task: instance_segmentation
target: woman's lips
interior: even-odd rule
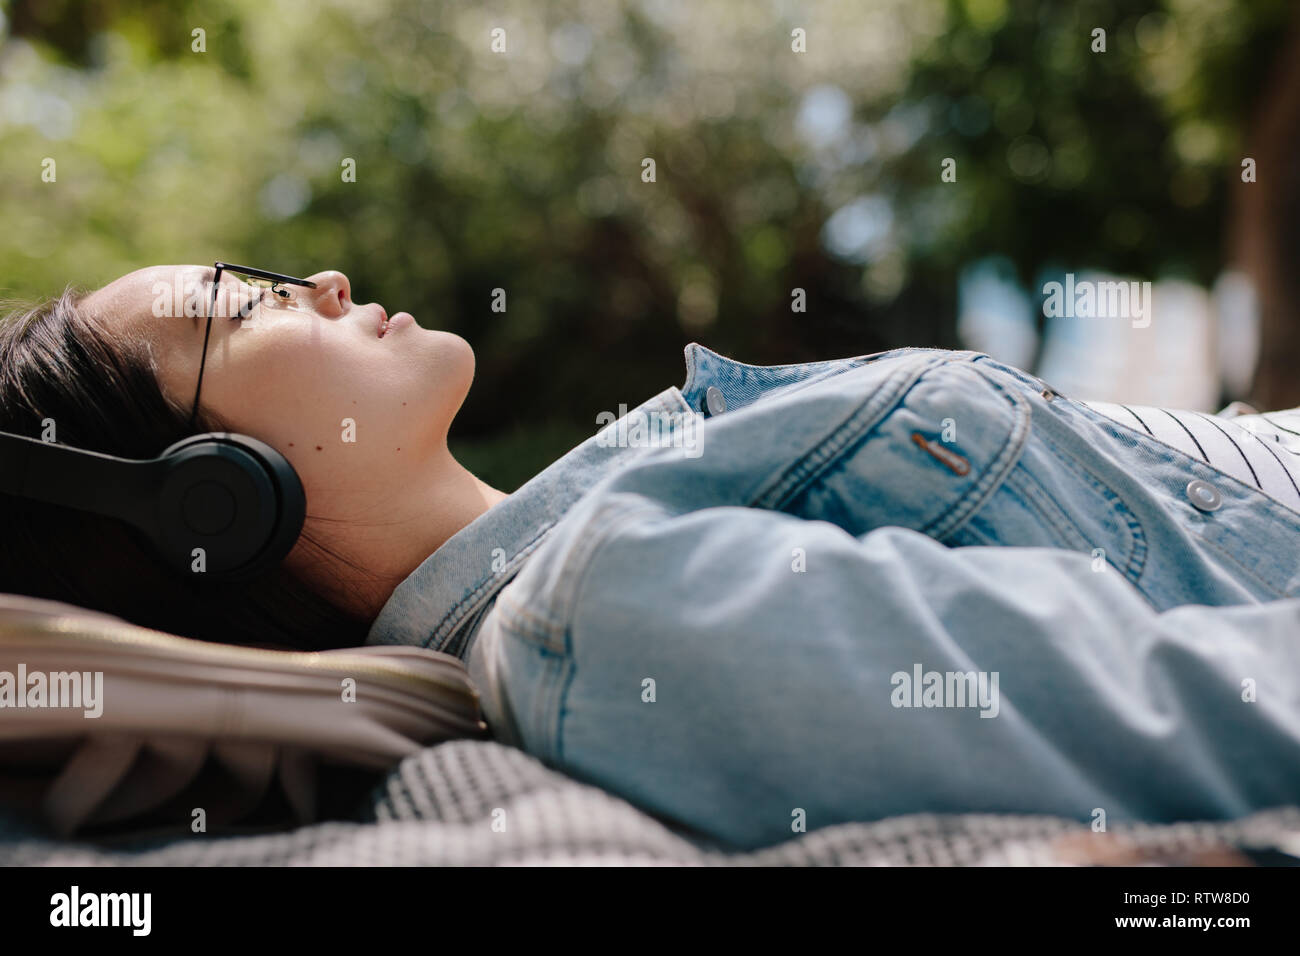
[[[398,312],[391,317],[387,316],[386,312],[381,306],[377,333],[379,338],[383,338],[386,334],[414,323],[413,317],[408,312]]]

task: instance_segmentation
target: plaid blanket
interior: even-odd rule
[[[76,866],[485,865],[605,864],[622,865],[1090,865],[1150,863],[1300,863],[1300,807],[1277,808],[1231,822],[1115,826],[1100,834],[1081,822],[1047,817],[1000,815],[909,815],[876,822],[825,827],[755,852],[729,853],[663,823],[613,795],[552,770],[524,752],[492,741],[455,740],[426,749],[404,760],[374,789],[358,822],[326,822],[277,833],[140,839],[106,845],[55,840],[14,817],[0,815],[0,864]]]

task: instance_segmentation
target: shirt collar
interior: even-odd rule
[[[498,594],[542,543],[549,532],[578,499],[621,465],[628,448],[598,444],[594,434],[451,537],[399,584],[370,627],[365,644],[410,644],[467,658],[476,629]],[[714,360],[728,361],[694,342],[685,347],[687,380],[682,389],[671,387],[638,407],[638,411],[682,412],[686,409],[682,393],[692,394],[702,386],[701,378]]]

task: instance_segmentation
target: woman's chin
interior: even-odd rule
[[[472,347],[468,341],[461,336],[451,332],[439,331],[434,334],[442,338],[442,347],[446,349],[448,362],[464,369],[466,377],[465,387],[468,388],[469,384],[473,377],[476,363],[476,358]]]
[[[472,383],[476,364],[473,349],[464,338],[454,333],[430,330],[427,341],[434,351],[428,373],[427,383],[433,392],[433,398],[436,405],[449,408],[453,415],[464,400]]]

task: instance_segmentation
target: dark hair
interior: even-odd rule
[[[0,493],[0,528],[4,528],[0,559],[0,591],[50,599],[119,616],[135,624],[195,638],[219,642],[312,650],[362,645],[369,622],[348,611],[281,565],[248,583],[200,582],[160,561],[137,530],[118,520]],[[15,312],[0,322],[0,430],[40,438],[44,421],[52,421],[58,443],[122,457],[151,459],[172,443],[195,433],[232,430],[202,408],[191,427],[188,408],[181,408],[164,394],[149,344],[130,335],[111,336],[78,306],[83,295],[71,289],[34,308]],[[322,554],[331,553],[310,536],[311,515],[301,540]]]

